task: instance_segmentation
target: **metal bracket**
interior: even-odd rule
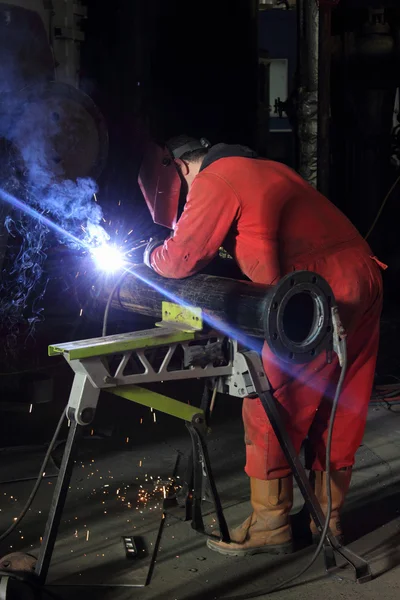
[[[333,332],[333,351],[337,354],[340,366],[343,366],[343,361],[344,359],[342,347],[340,340],[346,337],[346,332],[343,326],[340,318],[339,311],[337,306],[333,306],[331,310],[332,314]]]
[[[256,394],[255,386],[251,375],[249,369],[247,358],[246,359],[247,354],[245,353],[236,352],[234,356],[233,365],[233,375],[228,380],[228,393],[233,396],[243,398],[247,396],[251,396]],[[269,383],[266,377],[262,363],[258,375],[263,386],[267,386],[265,390],[269,390]]]
[[[156,326],[176,329],[189,332],[194,331],[201,331],[203,328],[203,323],[202,312],[200,308],[182,306],[174,303],[166,302],[162,302],[162,321],[156,324]]]
[[[74,378],[69,400],[67,411],[67,416],[70,421],[75,420],[79,425],[84,426],[88,425],[93,420],[97,406],[100,390],[93,386],[87,375],[76,371]]]

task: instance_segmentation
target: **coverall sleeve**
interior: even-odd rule
[[[215,174],[200,173],[192,184],[183,213],[176,226],[174,236],[165,241],[163,245],[153,251],[150,258],[151,267],[160,275],[167,278],[180,279],[193,275],[202,269],[214,258],[227,235],[228,232],[240,211],[240,204],[235,192],[223,178]]]

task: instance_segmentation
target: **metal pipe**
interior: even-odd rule
[[[298,33],[299,37],[298,46],[298,66],[299,78],[297,131],[299,144],[298,169],[303,178],[317,188],[317,163],[318,141],[318,52],[319,30],[319,10],[316,0],[298,0]]]
[[[204,274],[200,274],[183,280],[167,279],[161,277],[145,266],[134,267],[135,274],[127,273],[114,296],[111,306],[130,312],[158,318],[162,318],[162,301],[183,302],[190,306],[201,307],[204,314],[216,319],[220,319],[238,327],[246,333],[259,337],[264,337],[262,320],[263,314],[263,306],[269,287],[249,282],[223,278]],[[115,284],[115,280],[108,280],[101,294],[102,300],[107,300]]]
[[[133,270],[126,273],[116,288],[116,279],[109,279],[102,290],[93,292],[97,299],[108,305],[111,296],[113,307],[140,314],[158,318],[162,317],[162,302],[167,301],[201,308],[207,325],[245,343],[243,334],[263,338],[274,353],[291,362],[307,362],[329,347],[331,337],[329,333],[332,329],[331,310],[334,304],[334,296],[327,282],[316,274],[308,271],[293,272],[285,276],[275,286],[267,286],[250,282],[201,274],[182,280],[164,279],[145,266],[135,266]]]

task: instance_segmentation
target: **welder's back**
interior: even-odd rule
[[[330,254],[345,248],[356,248],[368,257],[372,254],[370,249],[356,229],[339,209],[306,182],[296,173],[285,165],[271,161],[236,157],[218,159],[203,170],[198,177],[214,174],[223,179],[232,192],[236,195],[240,208],[233,226],[229,233],[225,243],[226,249],[234,256],[245,275],[255,282],[271,284],[288,272],[305,268],[318,257]]]

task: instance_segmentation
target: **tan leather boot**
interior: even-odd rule
[[[226,543],[216,540],[208,539],[207,547],[224,555],[241,556],[263,553],[279,554],[292,552],[292,537],[289,518],[289,514],[293,503],[293,478],[290,476],[285,478],[265,481],[251,478],[251,501],[253,509],[252,515],[241,525],[230,532],[231,543]]]
[[[331,471],[331,484],[332,508],[330,522],[330,528],[333,535],[342,541],[343,537],[340,519],[340,511],[343,506],[350,485],[352,473],[352,468],[348,467],[343,469],[335,471]],[[321,505],[324,515],[326,515],[327,509],[326,478],[326,472],[314,471],[315,479],[315,494]],[[310,526],[314,542],[318,541],[320,536],[316,526],[312,519]]]

